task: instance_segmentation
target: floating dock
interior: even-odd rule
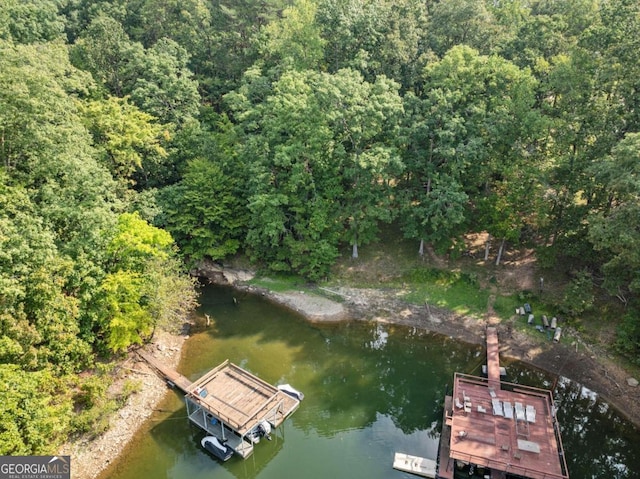
[[[437,465],[436,461],[416,456],[414,456],[402,453],[395,453],[394,459],[393,468],[401,471],[410,473],[424,477],[435,479]]]
[[[209,435],[214,435],[233,449],[235,453],[246,459],[252,454],[254,445],[259,439],[258,428],[266,422],[273,428],[277,428],[299,407],[300,401],[227,360],[198,379],[192,382],[174,370],[164,365],[148,353],[137,352],[147,363],[172,386],[184,391],[188,418],[194,424],[205,431]]]
[[[499,350],[497,331],[490,327],[487,331],[487,363],[488,377],[484,378],[455,373],[453,395],[446,398],[443,431],[440,444],[438,478],[447,479],[453,478],[455,469],[462,469],[491,478],[517,477],[531,479],[568,479],[568,472],[558,424],[555,415],[556,408],[550,391],[500,381]]]

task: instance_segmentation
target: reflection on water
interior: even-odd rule
[[[199,442],[205,434],[188,423],[182,397],[171,391],[158,412],[136,438],[133,445],[103,476],[111,478],[294,478],[408,478],[412,476],[391,469],[394,451],[435,458],[442,419],[442,403],[455,371],[478,374],[485,361],[483,348],[455,342],[445,337],[403,327],[357,322],[334,324],[312,324],[285,310],[250,295],[233,298],[234,291],[207,287],[202,298],[202,312],[210,315],[213,324],[189,338],[179,370],[193,380],[227,358],[273,384],[289,383],[306,394],[300,409],[275,433],[272,441],[262,441],[246,461],[234,457],[222,465],[201,449]],[[637,478],[640,434],[611,409],[574,383],[559,380],[557,391],[558,416],[563,428],[563,439],[571,478]],[[553,378],[519,364],[507,364],[509,381],[547,388],[553,384]]]

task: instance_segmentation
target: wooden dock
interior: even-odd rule
[[[487,346],[487,376],[491,387],[500,388],[500,374],[499,351],[499,344],[497,331],[495,327],[487,327],[487,336],[486,340]]]
[[[138,351],[139,356],[172,387],[176,387],[184,393],[188,419],[209,435],[213,435],[222,440],[240,456],[246,458],[252,454],[254,445],[260,439],[254,434],[264,422],[274,428],[278,427],[300,406],[300,400],[291,396],[227,360],[193,382],[144,351]]]
[[[453,409],[453,400],[452,396],[446,396],[445,400],[443,416],[443,426],[439,446],[437,479],[453,479],[454,473],[454,461],[450,456],[450,447],[451,429]]]
[[[561,440],[559,427],[554,414],[555,408],[551,391],[500,381],[499,350],[497,330],[491,326],[487,330],[487,379],[458,373],[454,374],[453,403],[445,406],[445,415],[440,447],[439,479],[453,477],[452,465],[471,471],[471,467],[489,471],[492,479],[500,478],[507,474],[530,479],[568,479],[568,471]]]
[[[169,386],[178,388],[185,394],[189,393],[191,388],[192,382],[184,376],[173,369],[165,365],[150,354],[140,350],[136,352],[140,357],[166,381]]]

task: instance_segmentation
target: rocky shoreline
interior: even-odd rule
[[[580,383],[598,394],[640,428],[640,388],[633,385],[626,371],[602,353],[593,350],[569,330],[565,334],[571,338],[570,346],[558,343],[538,341],[514,329],[511,322],[501,323],[497,317],[487,316],[481,320],[457,315],[447,310],[430,305],[419,306],[403,302],[393,290],[340,287],[329,290],[319,290],[317,294],[302,291],[276,292],[242,283],[251,276],[246,272],[197,271],[214,283],[230,284],[238,290],[258,295],[296,311],[310,321],[340,321],[352,319],[404,325],[423,329],[473,344],[484,344],[486,325],[498,326],[501,355],[519,360]],[[122,451],[163,399],[167,391],[166,385],[133,352],[121,366],[127,371],[127,378],[140,380],[143,384],[141,391],[131,396],[124,407],[116,415],[109,430],[95,440],[87,441],[80,440],[66,445],[59,453],[72,456],[72,478],[77,479],[92,479],[98,477]],[[146,349],[174,368],[180,361],[182,347],[187,337],[160,332]],[[327,298],[325,294],[329,295],[337,300]]]
[[[76,479],[92,479],[101,475],[122,452],[148,418],[153,414],[159,404],[164,398],[168,390],[166,383],[143,362],[135,352],[131,352],[124,361],[117,366],[118,378],[112,387],[117,389],[125,379],[139,381],[141,385],[140,390],[129,397],[126,403],[111,419],[109,429],[103,434],[94,439],[80,438],[65,444],[57,454],[71,456],[71,478]],[[183,345],[188,336],[159,332],[154,337],[153,341],[144,348],[172,367],[177,367],[180,360]]]

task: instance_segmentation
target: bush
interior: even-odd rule
[[[563,298],[559,306],[560,311],[566,315],[574,318],[583,313],[593,308],[594,303],[593,284],[591,274],[584,269],[576,274],[576,276],[567,286],[564,292]]]
[[[622,321],[618,327],[617,336],[615,346],[616,350],[632,361],[634,363],[640,365],[640,318],[639,320],[640,311],[632,310],[623,317]]]

